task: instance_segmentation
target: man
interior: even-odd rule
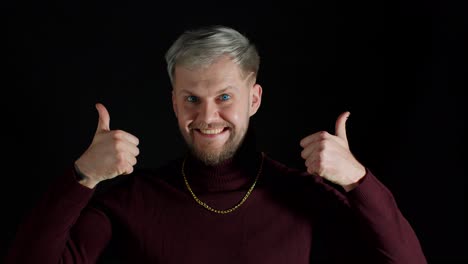
[[[350,152],[346,134],[346,121],[350,113],[346,111],[337,118],[335,135],[321,131],[300,140],[307,171],[301,172],[287,167],[255,149],[255,135],[249,127],[249,118],[255,114],[261,105],[262,87],[255,82],[259,64],[259,57],[255,48],[246,37],[231,28],[215,26],[185,32],[175,42],[166,54],[169,75],[173,86],[172,99],[173,107],[181,133],[191,151],[183,157],[155,170],[149,171],[132,171],[138,155],[138,138],[124,131],[110,129],[110,115],[102,104],[96,104],[99,117],[96,133],[91,144],[66,175],[58,179],[23,224],[7,258],[7,263],[96,263],[107,248],[113,248],[111,253],[124,263],[373,263],[426,263],[420,244],[410,225],[399,210],[389,190],[363,165]],[[103,192],[95,192],[100,182],[113,183]]]

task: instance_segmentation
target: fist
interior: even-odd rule
[[[344,112],[337,119],[335,127],[335,135],[329,133],[325,131],[321,131],[308,136],[301,140],[300,144],[302,148],[301,156],[305,161],[308,173],[320,176],[336,184],[341,185],[347,192],[357,186],[358,182],[366,173],[365,167],[360,163],[356,159],[350,151],[346,133],[346,121],[350,114],[349,112]]]
[[[75,165],[78,170],[82,173],[85,178],[79,182],[88,187],[93,188],[100,182],[104,180],[113,178],[119,175],[125,174],[129,174],[133,172],[133,167],[137,162],[136,158],[139,154],[138,146],[139,142],[138,138],[122,130],[110,130],[110,117],[108,112],[104,105],[98,103],[96,106],[99,116],[97,128],[91,144],[85,152],[76,160]]]

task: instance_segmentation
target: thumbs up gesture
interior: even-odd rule
[[[104,180],[113,178],[119,175],[125,174],[129,174],[133,172],[133,167],[137,162],[136,157],[139,153],[138,147],[139,142],[138,138],[122,130],[110,130],[110,116],[106,108],[101,103],[95,104],[99,115],[99,120],[95,134],[91,144],[88,148],[75,162],[75,166],[84,177],[79,183],[90,188],[94,188],[98,183]]]
[[[366,173],[365,167],[359,162],[356,159],[350,151],[346,133],[346,121],[350,114],[349,112],[343,112],[337,119],[335,127],[335,136],[325,131],[321,131],[308,136],[301,140],[300,144],[303,149],[301,153],[302,158],[304,158],[308,173],[317,175],[343,187],[346,191],[350,191],[357,186],[359,181]]]

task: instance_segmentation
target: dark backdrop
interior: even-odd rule
[[[406,1],[317,1],[306,5],[287,1],[281,4],[229,2],[193,3],[145,1],[70,1],[15,1],[4,4],[1,16],[7,19],[3,37],[6,69],[2,81],[3,146],[2,185],[1,199],[4,223],[1,227],[2,256],[13,237],[20,219],[34,204],[49,183],[77,158],[89,146],[97,124],[96,102],[103,102],[111,113],[111,129],[123,129],[139,137],[141,143],[138,167],[158,166],[180,154],[184,146],[178,131],[170,100],[171,87],[165,69],[164,52],[183,30],[201,25],[220,24],[231,26],[246,34],[258,47],[261,57],[261,65],[258,81],[263,87],[264,94],[262,106],[252,122],[261,138],[259,144],[273,157],[294,167],[303,168],[298,141],[305,136],[322,129],[333,132],[335,119],[342,111],[351,110],[347,128],[351,149],[360,161],[373,170],[374,174],[392,190],[401,209],[413,226],[431,263],[467,260],[465,246],[464,186],[466,159],[461,157],[466,136],[464,107],[465,101],[463,76],[466,72],[466,7],[461,2],[412,0]]]

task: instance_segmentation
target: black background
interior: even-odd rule
[[[103,102],[111,114],[111,129],[123,129],[139,137],[141,143],[138,167],[158,166],[180,154],[184,145],[178,131],[170,100],[171,89],[163,56],[168,47],[183,30],[203,25],[220,24],[231,26],[246,34],[258,47],[261,59],[258,81],[263,87],[263,103],[251,121],[260,136],[260,146],[273,157],[294,167],[303,168],[298,141],[309,134],[322,130],[333,133],[336,117],[344,110],[352,111],[347,125],[350,147],[357,158],[391,189],[402,211],[415,229],[430,263],[467,260],[465,248],[464,184],[466,159],[462,157],[466,137],[465,118],[464,76],[467,72],[466,55],[466,15],[468,10],[462,2],[409,0],[405,1],[319,1],[301,4],[288,1],[281,3],[232,2],[172,2],[158,3],[154,1],[16,1],[5,3],[0,13],[7,19],[3,37],[6,70],[2,79],[3,153],[7,158],[2,166],[2,207],[4,223],[1,230],[2,256],[13,237],[21,217],[30,209],[49,183],[77,158],[91,142],[97,123],[96,102]]]

